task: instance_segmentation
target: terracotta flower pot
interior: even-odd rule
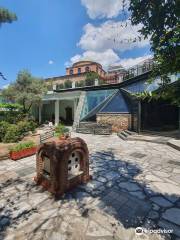
[[[63,135],[62,135],[58,137],[60,138],[58,139],[62,140],[65,140],[67,138]]]
[[[70,137],[69,134],[62,134],[64,135],[60,135],[59,138],[61,140],[65,140],[69,138]]]
[[[35,154],[36,152],[37,147],[36,146],[34,147],[29,148],[25,149],[21,149],[23,150],[17,152],[13,151],[10,152],[10,157],[12,160],[16,160],[30,156]]]

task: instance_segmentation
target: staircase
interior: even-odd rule
[[[80,119],[81,114],[85,99],[86,93],[87,92],[81,92],[81,93],[78,104],[74,118],[73,126],[72,130],[73,128],[73,131],[76,131],[76,129],[79,125]]]
[[[123,140],[127,140],[129,136],[131,136],[136,134],[137,133],[132,131],[126,130],[122,131],[121,132],[117,133],[118,137],[119,137]]]

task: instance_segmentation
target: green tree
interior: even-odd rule
[[[180,121],[180,104],[179,97],[180,99],[179,80],[177,85],[169,85],[170,81],[169,75],[178,73],[180,70],[180,47],[179,43],[180,35],[180,23],[179,18],[180,6],[180,2],[176,0],[154,0],[150,1],[146,0],[130,0],[130,5],[129,10],[131,13],[131,20],[132,24],[137,25],[141,23],[142,27],[139,32],[146,38],[150,38],[151,49],[154,54],[154,59],[155,63],[152,76],[154,79],[157,75],[161,77],[160,91],[156,92],[150,96],[150,99],[155,98],[162,98],[169,101],[173,104],[176,104],[179,108],[179,123]],[[145,97],[149,94],[145,93],[143,97]],[[180,123],[179,128],[180,130]]]
[[[130,0],[130,7],[129,9],[131,13],[131,22],[135,25],[142,24],[142,28],[140,29],[140,33],[146,38],[150,38],[151,49],[154,54],[155,65],[154,72],[154,76],[161,76],[162,82],[164,84],[169,83],[168,74],[172,74],[177,73],[180,69],[180,45],[179,47],[180,32],[179,12],[180,2],[176,0],[154,0],[150,1],[146,0]]]
[[[85,82],[82,80],[77,82],[76,83],[76,87],[84,87],[85,86]]]
[[[66,80],[64,83],[64,87],[65,89],[70,88],[72,88],[72,82],[70,80]]]
[[[12,101],[13,100],[22,105],[22,110],[24,114],[28,114],[30,111],[33,105],[40,104],[43,95],[47,90],[47,88],[43,80],[33,77],[28,71],[24,70],[19,72],[15,83],[11,84],[8,88],[2,91],[2,95],[7,99]]]
[[[180,129],[180,80],[179,78],[176,82],[162,86],[160,88],[155,91],[151,92],[145,91],[141,93],[136,94],[132,94],[135,96],[139,99],[143,101],[146,100],[149,102],[152,100],[163,100],[167,101],[173,105],[177,106],[179,109],[179,131]]]
[[[17,18],[16,14],[9,12],[9,10],[4,8],[1,8],[0,6],[0,27],[2,23],[11,23],[13,21],[17,20]],[[3,80],[7,80],[6,79],[2,73],[0,71],[0,76]]]
[[[87,74],[86,72],[86,76],[85,80],[86,86],[90,86],[94,85],[95,81],[95,79],[98,79],[99,81],[99,75],[95,72],[88,72]]]
[[[15,14],[11,12],[7,9],[3,8],[0,8],[0,24],[5,23],[10,23],[16,20],[17,20],[17,18],[16,14]]]

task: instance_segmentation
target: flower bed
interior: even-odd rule
[[[12,160],[16,160],[26,157],[33,155],[36,153],[37,147],[34,142],[30,141],[28,142],[20,143],[10,149],[10,157]]]

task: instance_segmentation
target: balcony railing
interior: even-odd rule
[[[152,70],[153,69],[153,65],[154,65],[153,61],[147,61],[149,62],[142,64],[144,65],[138,65],[134,67],[129,69],[125,74],[123,77],[123,80],[127,80],[134,77],[141,75]]]

